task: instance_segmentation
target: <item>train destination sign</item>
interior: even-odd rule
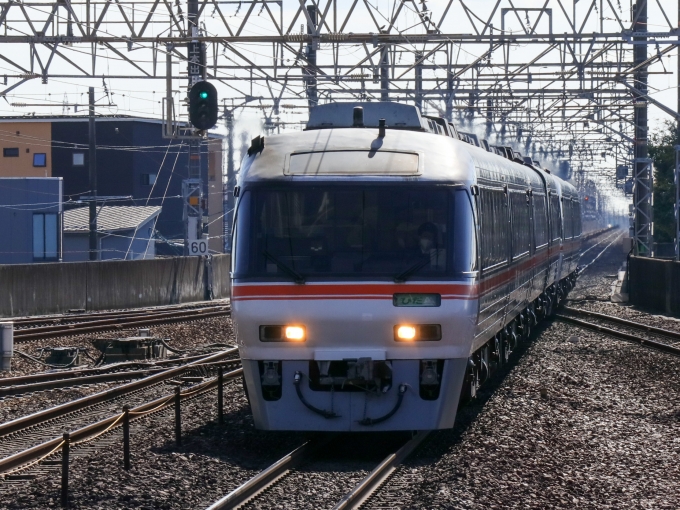
[[[441,295],[433,293],[429,294],[419,293],[400,293],[398,294],[394,294],[393,301],[394,306],[401,307],[439,307],[441,304]]]

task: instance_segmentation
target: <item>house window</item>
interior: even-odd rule
[[[33,256],[34,260],[58,260],[58,215],[55,213],[33,213]]]
[[[16,148],[3,148],[3,157],[18,157],[19,155],[19,148],[14,147]]]
[[[146,186],[153,185],[155,182],[157,177],[157,173],[142,173],[141,176],[142,185],[148,185]]]
[[[72,162],[73,166],[84,166],[85,162],[84,161],[84,153],[73,153],[72,158],[73,156]]]
[[[33,156],[33,166],[36,167],[45,167],[46,165],[46,153],[34,153]]]

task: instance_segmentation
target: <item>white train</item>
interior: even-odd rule
[[[343,431],[438,429],[452,427],[460,397],[471,397],[496,366],[505,362],[517,343],[542,316],[549,315],[575,282],[580,242],[580,206],[575,188],[506,148],[491,147],[469,135],[460,134],[443,119],[422,117],[414,106],[392,103],[336,103],[313,108],[306,131],[255,139],[242,165],[235,193],[238,198],[234,229],[232,272],[232,315],[256,428],[274,430]]]

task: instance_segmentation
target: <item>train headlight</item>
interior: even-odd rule
[[[413,341],[416,337],[416,327],[407,325],[403,325],[401,326],[397,326],[396,333],[396,339],[403,341]]]
[[[305,328],[301,326],[285,326],[285,336],[286,340],[298,342],[305,340]]]
[[[437,341],[441,340],[441,326],[437,324],[421,324],[417,325],[398,325],[394,326],[394,340],[401,342],[428,341]]]
[[[265,342],[294,342],[298,343],[306,341],[306,327],[299,325],[264,325],[259,328],[260,341]]]

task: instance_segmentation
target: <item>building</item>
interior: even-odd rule
[[[2,160],[0,160],[0,177],[52,177],[51,138],[51,123],[47,121],[35,121],[27,124],[21,123],[8,123],[0,120],[0,142],[2,146]]]
[[[61,178],[29,177],[1,177],[0,182],[0,238],[2,242],[0,249],[0,264],[18,264],[60,261],[62,256],[62,192],[63,182]]]
[[[188,178],[189,153],[186,141],[164,139],[160,120],[120,116],[98,116],[96,121],[98,197],[117,197],[114,202],[107,201],[106,205],[161,206],[162,210],[156,224],[159,240],[181,241],[184,237],[182,181]],[[0,176],[27,177],[62,177],[64,192],[65,201],[77,201],[81,196],[90,194],[89,176],[88,117],[58,116],[54,117],[0,117],[0,141],[4,154],[0,161]],[[208,209],[203,221],[209,225],[205,233],[210,237],[210,248],[216,252],[223,252],[224,237],[221,219],[223,211],[223,154],[221,138],[213,138],[201,143],[201,176]],[[159,243],[157,247],[160,254],[181,254],[181,243]]]
[[[160,206],[105,206],[98,209],[97,220],[97,248],[99,255],[99,260],[126,260],[151,259],[155,257],[155,247],[154,228],[161,210]],[[89,260],[89,207],[79,207],[74,209],[66,210],[63,215],[63,260],[68,262]]]

